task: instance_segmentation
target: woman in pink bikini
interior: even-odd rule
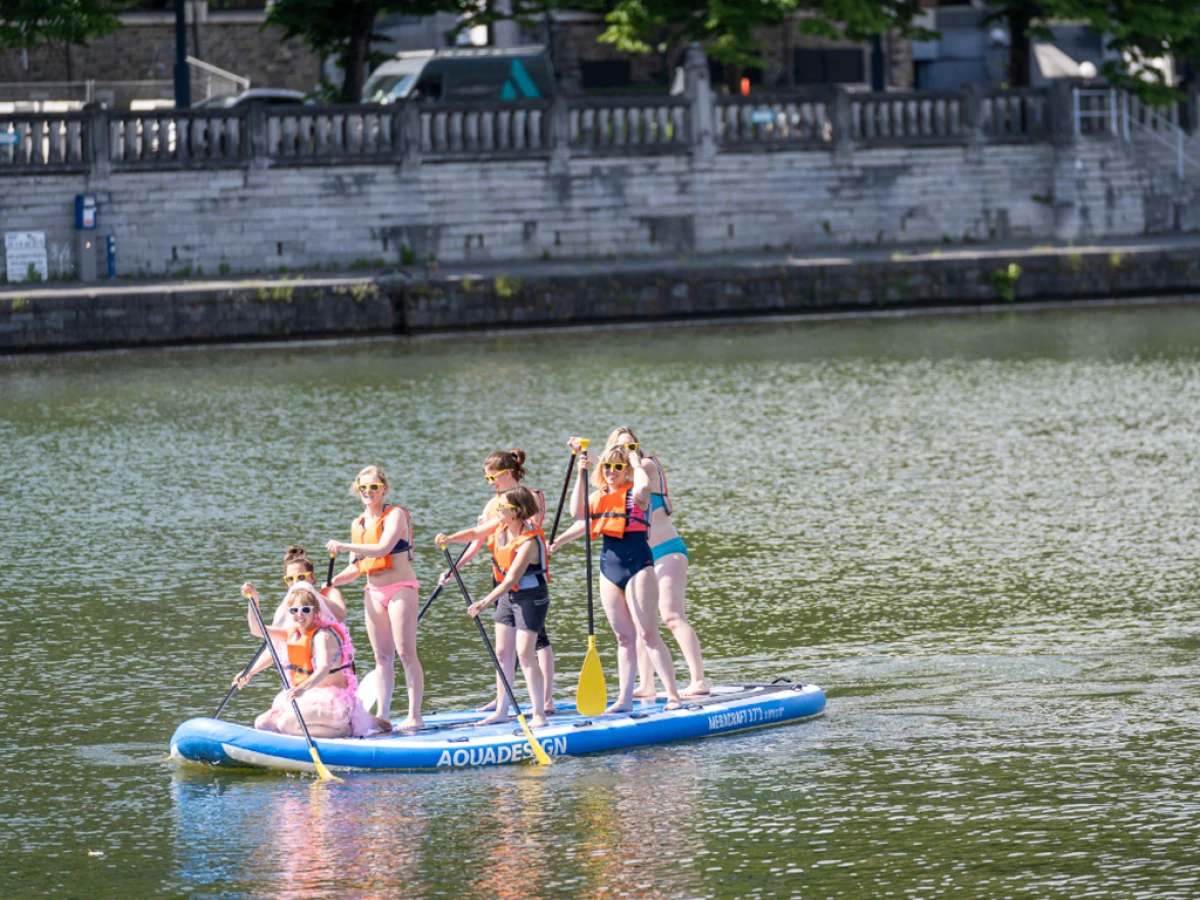
[[[398,726],[400,730],[422,728],[423,670],[417,655],[416,634],[419,611],[419,584],[412,566],[413,556],[411,518],[405,507],[383,504],[390,487],[384,471],[379,466],[368,466],[360,472],[351,486],[351,493],[360,496],[364,512],[352,522],[352,542],[330,540],[325,547],[331,553],[350,552],[351,564],[333,578],[335,588],[355,581],[361,573],[366,575],[365,604],[367,630],[379,672],[379,716],[390,719],[390,705],[395,683],[394,658],[398,652],[405,676],[409,702],[409,716]]]

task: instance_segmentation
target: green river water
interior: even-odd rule
[[[0,360],[0,605],[6,664],[0,700],[0,897],[535,898],[1200,897],[1200,679],[1196,560],[1200,526],[1200,307],[1168,305],[1121,309],[441,339]],[[282,548],[344,536],[358,505],[346,488],[361,464],[381,462],[415,517],[419,572],[428,587],[437,568],[433,534],[470,524],[490,493],[478,469],[488,450],[520,445],[530,453],[529,483],[557,500],[572,432],[601,438],[617,423],[632,425],[668,468],[679,528],[693,552],[688,605],[715,682],[740,683],[785,676],[822,685],[830,698],[823,719],[736,736],[530,765],[431,773],[354,774],[336,786],[280,775],[177,769],[166,754],[176,724],[211,712],[253,649],[236,587],[248,577],[276,594]],[[419,632],[431,712],[474,706],[492,693],[489,663],[457,597],[444,593]],[[558,651],[558,694],[570,698],[587,643],[581,544],[556,557],[551,629]],[[261,676],[226,715],[246,724],[270,702],[275,683]],[[351,628],[369,669],[360,595],[351,591]],[[601,629],[597,645],[614,684],[614,639]]]

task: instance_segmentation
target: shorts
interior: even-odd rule
[[[663,542],[652,547],[653,562],[657,563],[662,557],[675,553],[681,553],[690,559],[686,545],[680,536],[676,537]]]
[[[600,571],[602,576],[623,591],[634,576],[644,569],[653,567],[653,558],[646,531],[628,533],[622,538],[604,536],[600,562]]]
[[[536,632],[543,634],[549,605],[548,590],[531,590],[519,592],[509,592],[501,596],[497,602],[493,617],[496,623],[522,630]],[[550,645],[547,637],[546,646]]]

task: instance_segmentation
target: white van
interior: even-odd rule
[[[542,45],[521,47],[452,48],[401,53],[373,71],[364,86],[362,97],[364,103],[391,103],[409,99],[431,102],[508,101],[549,98],[557,92],[549,56]]]

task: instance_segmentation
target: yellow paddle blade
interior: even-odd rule
[[[551,759],[534,736],[522,713],[518,713],[517,717],[530,745],[539,764],[544,765],[551,765]]]
[[[320,780],[323,781],[342,781],[342,779],[336,776],[324,765],[319,756],[315,746],[310,746],[310,752]]]
[[[588,650],[580,674],[577,689],[576,704],[578,713],[585,716],[595,716],[603,713],[607,705],[607,695],[603,669],[595,645],[595,635],[588,635]]]

